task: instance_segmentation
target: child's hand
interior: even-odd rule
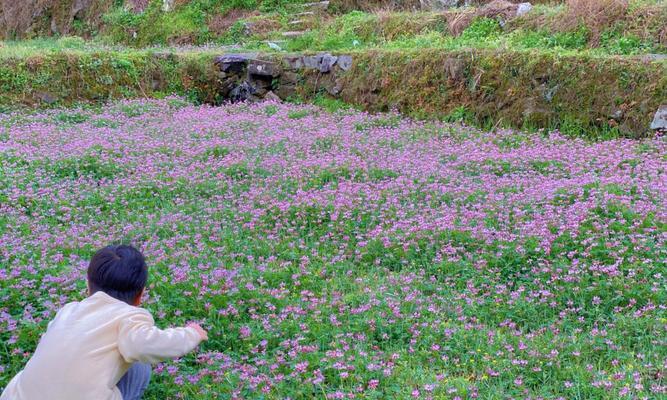
[[[195,323],[189,323],[188,322],[187,327],[192,328],[197,331],[197,332],[200,336],[202,340],[208,340],[208,337],[207,333],[199,324]]]

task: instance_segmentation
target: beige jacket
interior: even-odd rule
[[[163,360],[182,356],[191,351],[201,342],[201,336],[192,328],[177,328],[162,330],[155,327],[153,318],[148,311],[117,300],[102,292],[98,292],[82,301],[69,303],[60,310],[41,339],[35,352],[23,371],[14,377],[1,395],[0,400],[123,400],[116,385],[133,362],[155,363]]]

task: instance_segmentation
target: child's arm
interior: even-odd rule
[[[204,331],[193,326],[166,329],[162,330],[155,327],[153,317],[147,312],[137,312],[122,322],[119,329],[118,348],[124,359],[130,363],[135,362],[156,363],[167,359],[179,357],[188,353],[198,346],[201,341],[206,339]]]

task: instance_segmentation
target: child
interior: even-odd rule
[[[207,333],[198,324],[190,324],[186,327],[161,330],[155,327],[150,312],[138,307],[147,281],[147,267],[142,254],[131,246],[108,246],[98,251],[91,260],[87,272],[89,295],[85,300],[66,304],[49,324],[35,352],[23,371],[15,376],[1,395],[0,400],[136,400],[141,398],[150,378],[150,364],[168,359],[182,356],[196,348],[202,340],[207,340]]]

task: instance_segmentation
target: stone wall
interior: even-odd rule
[[[637,137],[651,134],[651,125],[656,130],[665,129],[667,119],[664,110],[656,115],[656,110],[667,103],[667,60],[657,57],[600,58],[580,55],[562,56],[541,53],[476,50],[445,51],[433,49],[417,51],[360,51],[349,54],[230,54],[220,55],[140,51],[125,53],[105,52],[90,54],[48,53],[22,58],[5,59],[0,65],[0,109],[12,108],[20,104],[49,106],[66,105],[83,101],[102,102],[113,98],[163,96],[175,93],[199,102],[221,104],[227,101],[257,101],[262,99],[307,101],[317,96],[330,96],[369,111],[398,110],[412,116],[427,118],[445,118],[455,115],[483,127],[502,126],[551,129],[556,128],[583,136],[594,136],[611,128],[618,129],[627,136]]]
[[[432,50],[416,52],[367,51],[348,54],[285,55],[229,54],[215,58],[220,90],[218,98],[224,101],[257,101],[267,98],[275,100],[306,99],[319,95],[331,96],[371,111],[397,110],[420,117],[441,118],[463,110],[468,121],[487,126],[508,126],[530,128],[559,128],[565,131],[586,135],[614,128],[626,135],[636,137],[650,134],[651,126],[661,125],[652,121],[656,111],[667,99],[667,61],[648,58],[610,60],[584,56],[564,56],[516,52],[473,51],[469,50],[450,52]]]
[[[617,129],[626,136],[637,137],[650,134],[651,121],[659,107],[667,102],[667,61],[646,56],[609,58],[602,58],[589,55],[563,55],[535,52],[519,52],[463,49],[456,51],[433,50],[406,52],[371,51],[355,54],[354,66],[343,79],[341,97],[344,101],[359,105],[371,111],[397,110],[422,117],[434,117],[465,113],[468,120],[483,126],[508,126],[530,128],[556,128],[583,136],[595,136],[596,132],[604,133],[610,129]]]
[[[343,74],[352,68],[352,55],[334,55],[327,53],[312,55],[264,56],[254,53],[241,53],[239,54],[227,54],[216,58],[215,63],[219,69],[220,91],[221,98],[234,102],[243,101],[257,101],[265,98],[287,100],[297,95],[308,95],[308,88],[314,93],[320,91],[325,92],[331,96],[339,96],[343,88]]]

